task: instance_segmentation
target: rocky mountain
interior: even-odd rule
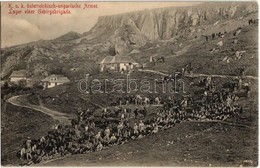
[[[190,7],[176,8],[178,7],[171,8],[167,8],[151,10],[146,10],[138,12],[127,13],[119,15],[109,16],[103,16],[99,17],[97,23],[90,31],[92,33],[96,33],[100,34],[108,30],[115,30],[125,25],[129,25],[134,28],[139,30],[141,34],[145,35],[149,40],[164,39],[169,39],[181,33],[182,29],[190,29],[188,28],[206,24],[213,23],[218,20],[234,18],[243,14],[248,14],[257,11],[257,4],[252,2],[252,3],[237,2],[229,3],[225,2],[221,3],[212,2]]]
[[[207,2],[195,6],[185,7],[173,7],[126,13],[117,15],[103,16],[99,17],[96,23],[90,31],[80,34],[72,31],[53,40],[43,40],[22,45],[1,49],[1,64],[2,62],[1,75],[2,78],[8,77],[12,70],[17,69],[26,69],[31,72],[32,77],[39,75],[46,71],[49,73],[58,68],[62,69],[65,72],[70,74],[69,68],[78,67],[82,70],[82,73],[97,71],[98,65],[94,63],[108,55],[115,55],[116,53],[127,54],[137,50],[142,53],[143,50],[147,53],[158,53],[166,55],[172,52],[169,50],[180,49],[172,44],[181,39],[190,40],[203,35],[218,31],[232,31],[241,26],[242,21],[247,25],[247,18],[253,14],[257,15],[258,7],[256,2]],[[170,45],[166,45],[163,43],[169,43]],[[162,46],[171,46],[170,48]]]
[[[124,54],[136,48],[144,46],[148,41],[161,40],[165,40],[189,34],[202,25],[213,24],[216,22],[223,20],[228,20],[252,13],[257,11],[258,8],[256,3],[252,2],[248,3],[242,2],[233,2],[229,3],[225,2],[212,2],[208,3],[204,3],[196,6],[179,8],[175,7],[141,11],[109,16],[100,16],[95,26],[88,32],[84,33],[89,39],[95,39],[105,35],[109,37],[109,41],[118,53]],[[125,33],[119,33],[123,31]]]

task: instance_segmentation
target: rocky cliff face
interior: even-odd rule
[[[227,19],[238,16],[257,11],[257,3],[252,2],[248,2],[218,3],[212,2],[190,7],[176,8],[167,8],[151,10],[146,10],[142,11],[110,16],[105,16],[99,17],[96,25],[92,28],[91,33],[96,33],[101,34],[106,31],[111,30],[117,30],[130,23],[130,27],[134,29],[139,32],[150,40],[163,39],[169,39],[178,35],[182,31],[189,28],[209,23],[213,23],[218,20]]]

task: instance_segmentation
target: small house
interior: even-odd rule
[[[21,80],[26,80],[27,76],[27,74],[26,70],[20,70],[18,71],[13,71],[9,78],[10,78],[10,82],[17,83]]]
[[[42,86],[43,84],[44,89],[55,87],[55,86],[60,85],[71,81],[66,77],[65,77],[62,75],[53,75],[55,74],[51,75],[47,77],[42,80],[41,79]]]
[[[116,55],[114,56],[108,56],[103,59],[99,64],[100,64],[101,72],[103,72],[105,70],[109,70],[121,72],[119,71],[127,71],[133,69],[138,63],[133,60],[130,56],[126,56]]]

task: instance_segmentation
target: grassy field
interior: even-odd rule
[[[182,123],[170,129],[148,137],[130,142],[121,146],[117,146],[98,152],[71,156],[47,163],[42,165],[47,166],[115,166],[238,166],[242,164],[244,160],[252,160],[253,162],[252,166],[257,166],[257,140],[256,131],[250,131],[246,128],[239,128],[239,127],[216,123]]]

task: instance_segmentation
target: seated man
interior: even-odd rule
[[[109,143],[112,144],[116,143],[117,141],[117,139],[115,135],[113,133],[112,136],[111,135]]]
[[[96,151],[101,151],[103,148],[103,146],[101,142],[99,142],[98,147],[97,145]]]
[[[130,136],[131,133],[130,133],[129,129],[125,128],[123,131],[123,140],[126,141],[127,141]]]
[[[32,158],[31,152],[31,148],[26,148],[25,150],[26,160],[31,160]]]
[[[152,133],[157,133],[159,130],[159,128],[157,124],[153,124],[153,128]]]
[[[106,135],[110,136],[110,131],[109,127],[107,127],[104,132],[106,137]]]
[[[93,147],[94,147],[93,143],[92,143],[88,141],[85,145],[86,149],[90,151],[93,151]]]
[[[104,138],[103,139],[103,144],[107,146],[109,144],[110,140],[109,134],[106,134]]]

